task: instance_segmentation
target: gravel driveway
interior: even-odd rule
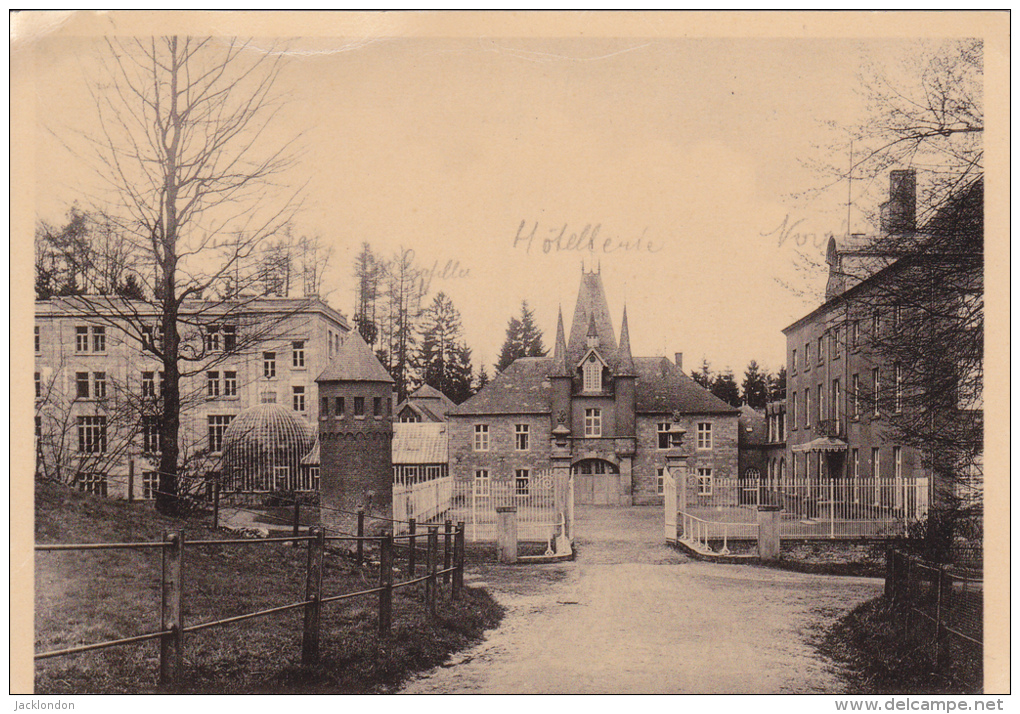
[[[577,559],[570,563],[536,566],[483,566],[469,572],[466,584],[485,585],[508,610],[505,620],[480,645],[455,655],[451,661],[407,684],[405,693],[837,693],[845,686],[836,667],[809,644],[819,630],[857,604],[881,593],[881,579],[807,575],[756,567],[696,562],[664,545],[662,537],[661,507],[609,508],[577,508]]]

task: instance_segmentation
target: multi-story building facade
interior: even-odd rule
[[[157,314],[148,303],[115,297],[57,298],[35,302],[35,367],[37,471],[95,493],[121,498],[144,499],[153,497],[158,481],[155,471],[159,452],[159,405],[162,375],[160,362],[142,343],[160,344]],[[342,337],[350,329],[345,317],[319,299],[263,297],[232,303],[186,301],[181,308],[182,357],[180,445],[186,469],[193,474],[216,471],[224,433],[236,414],[258,403],[275,403],[288,406],[313,428],[319,417],[315,379],[339,350]]]
[[[689,503],[694,504],[720,498],[719,488],[735,489],[738,464],[738,410],[727,405],[684,374],[679,353],[675,362],[663,357],[632,357],[627,314],[624,309],[619,344],[613,329],[600,272],[583,273],[569,338],[565,337],[562,314],[558,322],[554,352],[551,357],[518,359],[449,415],[450,474],[459,484],[474,482],[475,494],[488,494],[498,480],[509,483],[518,494],[528,494],[534,479],[568,468],[573,475],[575,502],[620,505],[663,503],[663,478],[671,431],[687,431],[683,447],[691,477]]]

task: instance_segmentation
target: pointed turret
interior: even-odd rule
[[[561,375],[569,375],[570,371],[567,361],[567,351],[562,311],[562,307],[560,307],[558,316],[557,331],[553,357],[555,366],[555,373]]]
[[[595,348],[599,346],[599,337],[594,314],[591,314],[586,337],[587,341],[587,346],[590,348]]]
[[[621,374],[632,374],[634,371],[634,365],[630,346],[628,321],[626,305],[625,304],[623,314],[618,353],[619,369]]]
[[[605,293],[600,274],[595,272],[581,274],[582,278],[567,344],[568,363],[575,366],[588,350],[588,338],[587,333],[591,331],[591,322],[594,320],[600,354],[611,364],[615,363],[617,346]]]

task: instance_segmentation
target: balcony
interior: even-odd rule
[[[823,437],[828,437],[832,438],[845,439],[845,421],[838,418],[819,421],[815,426],[815,433]]]

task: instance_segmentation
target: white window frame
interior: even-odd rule
[[[85,415],[77,417],[78,437],[78,453],[94,454],[99,453],[106,453],[107,447],[107,417],[103,415]]]
[[[490,448],[489,424],[474,424],[474,435],[473,450],[477,452],[488,452]]]
[[[585,438],[597,438],[602,436],[602,419],[601,421],[602,412],[601,408],[585,408]]]
[[[699,422],[697,425],[697,450],[711,450],[713,446],[712,422]]]
[[[297,386],[292,386],[292,404],[294,412],[305,413],[306,409],[306,400],[305,387],[296,385]]]
[[[669,433],[671,429],[671,425],[670,422],[659,422],[657,425],[657,446],[658,450],[668,450],[670,448],[670,440]],[[665,435],[665,440],[662,439]]]
[[[106,352],[107,342],[107,336],[104,326],[92,326],[91,331],[92,335],[92,352],[101,354]]]
[[[234,370],[223,372],[223,386],[222,395],[225,397],[234,397],[238,396],[237,387],[238,389],[237,372]]]
[[[902,412],[902,368],[901,364],[897,362],[894,366],[894,385],[895,393],[894,412],[898,414]]]
[[[92,393],[94,399],[105,399],[107,396],[107,381],[106,372],[94,372],[92,375],[93,386]]]
[[[207,418],[209,451],[212,453],[218,453],[222,450],[223,442],[223,435],[233,419],[233,415],[208,415]]]
[[[474,495],[477,497],[488,497],[491,493],[491,483],[489,469],[476,469],[474,473]]]
[[[514,480],[514,494],[518,496],[526,496],[530,494],[530,469],[524,468],[519,469],[515,469]]]
[[[85,353],[89,352],[90,343],[89,330],[88,326],[79,326],[81,325],[75,327],[75,352],[80,353]]]
[[[515,424],[515,450],[520,451],[530,451],[530,426],[527,424]]]
[[[158,471],[141,471],[141,498],[144,500],[154,500],[157,494],[159,486]]]
[[[712,468],[708,467],[699,467],[697,473],[697,496],[709,496],[713,495],[713,481]]]
[[[872,369],[873,393],[873,416],[880,416],[880,368],[876,367]]]
[[[585,361],[582,368],[583,376],[583,391],[589,393],[602,391],[602,372],[603,368],[602,364],[596,356],[592,353]]]
[[[215,398],[220,396],[220,373],[217,371],[206,371],[207,393],[207,397]]]
[[[305,350],[306,340],[296,340],[292,342],[292,363],[293,369],[300,369],[302,370],[306,368],[305,355]]]
[[[277,375],[276,362],[277,352],[263,352],[263,376],[267,379],[275,379]]]
[[[656,491],[657,495],[664,495],[664,488],[665,468],[660,466],[657,470],[657,487]]]

